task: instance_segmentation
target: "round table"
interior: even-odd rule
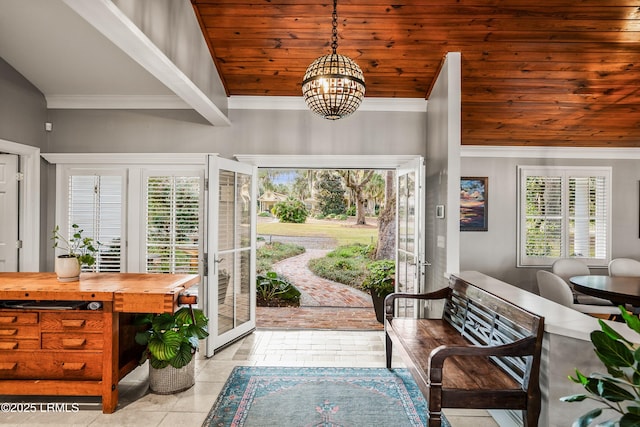
[[[569,280],[573,285],[576,291],[589,295],[609,300],[616,305],[630,304],[637,307],[640,306],[640,277],[613,276],[595,275],[589,275],[587,276],[579,276],[571,277]]]

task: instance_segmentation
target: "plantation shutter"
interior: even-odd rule
[[[562,226],[562,178],[557,176],[526,176],[526,210],[525,219],[526,229],[525,252],[527,257],[559,257],[563,243]]]
[[[91,237],[100,243],[96,260],[96,264],[92,267],[83,267],[83,271],[116,272],[121,272],[122,207],[123,193],[123,176],[93,175],[70,175],[68,193],[69,207],[67,230],[72,230],[72,225],[76,223],[83,232],[83,237]]]
[[[569,218],[570,222],[569,239],[569,256],[602,259],[606,259],[607,247],[607,204],[608,194],[605,176],[570,176],[568,180],[569,186]]]
[[[557,258],[576,257],[586,260],[589,265],[598,266],[607,265],[609,258],[609,213],[611,172],[609,168],[520,167],[520,172],[519,237],[519,265],[550,266]]]
[[[199,251],[200,211],[200,176],[148,176],[146,182],[146,271],[150,273],[198,273],[200,255]]]

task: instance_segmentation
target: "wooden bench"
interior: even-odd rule
[[[441,408],[513,409],[523,411],[523,419],[525,427],[537,427],[541,404],[539,376],[544,319],[491,294],[453,275],[448,287],[431,293],[423,294],[394,293],[385,298],[386,366],[391,369],[392,349],[397,348],[428,403],[429,415],[428,427],[441,427]],[[442,319],[422,319],[394,316],[396,301],[402,298],[426,300],[445,299]]]

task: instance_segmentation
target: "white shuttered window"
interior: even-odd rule
[[[146,212],[146,270],[150,273],[198,273],[200,255],[201,181],[201,176],[147,176],[145,180]]]
[[[88,175],[76,174],[72,172],[69,177],[68,196],[68,207],[69,211],[67,229],[71,233],[73,224],[77,224],[82,231],[83,237],[90,237],[100,243],[95,265],[89,268],[83,267],[85,271],[113,272],[120,272],[122,267],[122,252],[121,248],[122,232],[124,178],[122,174],[114,175]]]
[[[520,166],[519,171],[519,225],[518,262],[519,266],[550,266],[557,258],[574,257],[583,259],[591,266],[606,266],[610,257],[610,210],[611,188],[611,168],[540,167]]]

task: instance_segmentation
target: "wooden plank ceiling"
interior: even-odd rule
[[[445,54],[452,51],[462,52],[462,142],[467,145],[603,146],[640,147],[640,2],[633,0],[339,0],[338,5],[338,52],[354,59],[363,70],[366,81],[366,97],[426,98]],[[228,95],[301,96],[301,81],[307,67],[315,58],[330,52],[332,2],[327,0],[191,0]]]

